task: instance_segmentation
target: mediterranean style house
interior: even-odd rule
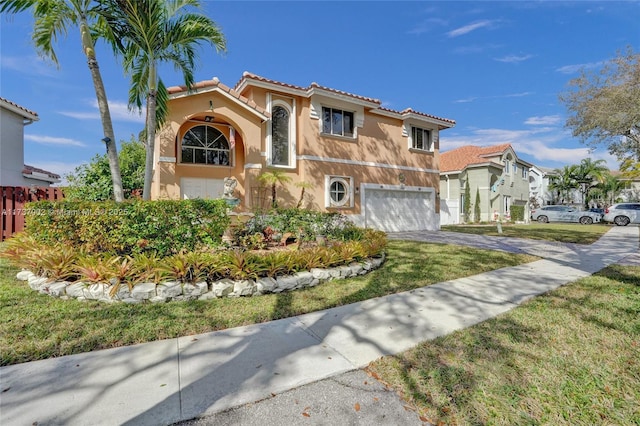
[[[441,224],[452,224],[464,222],[464,207],[467,202],[471,204],[471,221],[473,219],[477,193],[480,197],[480,221],[490,221],[510,217],[510,206],[515,205],[528,206],[530,195],[529,171],[533,165],[518,158],[510,143],[487,147],[465,146],[449,151],[440,154],[440,186],[441,208]],[[464,194],[467,181],[470,188],[470,200],[465,199]],[[525,218],[529,218],[529,212],[525,210]]]
[[[30,186],[49,186],[60,181],[60,175],[24,164],[24,127],[39,120],[38,114],[4,98],[0,98],[0,186],[13,186],[17,187]]]
[[[439,179],[439,132],[455,126],[455,121],[407,109],[400,111],[384,108],[379,100],[353,94],[312,83],[306,87],[283,83],[245,72],[233,89],[215,79],[196,83],[189,91],[184,87],[169,87],[168,119],[156,138],[154,175],[151,194],[153,199],[219,198],[225,194],[225,178],[234,178],[237,182],[233,194],[239,201],[238,209],[245,212],[271,204],[271,189],[258,178],[265,173],[277,180],[277,204],[282,207],[298,206],[304,186],[303,207],[317,210],[342,212],[359,225],[389,231],[439,229],[438,183]]]

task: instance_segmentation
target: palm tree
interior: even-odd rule
[[[614,204],[616,199],[621,192],[625,189],[625,183],[617,177],[610,174],[605,177],[604,181],[599,184],[598,187],[604,199],[604,202],[608,205]]]
[[[283,172],[278,170],[274,170],[272,171],[263,173],[258,176],[258,180],[263,183],[271,186],[272,198],[272,208],[277,208],[277,197],[276,190],[277,184],[283,185],[287,183],[291,182],[292,178]]]
[[[580,187],[582,196],[582,203],[585,204],[587,200],[589,192],[600,183],[602,183],[609,174],[609,170],[604,159],[593,161],[590,157],[582,160],[580,164],[575,167],[574,172],[574,178],[576,182]]]
[[[225,37],[214,21],[201,13],[189,12],[187,8],[200,8],[199,0],[120,0],[108,1],[100,0],[103,5],[101,12],[107,24],[104,28],[116,52],[122,55],[125,71],[131,75],[131,85],[129,93],[129,105],[140,109],[146,97],[146,155],[143,199],[150,200],[150,195],[153,167],[154,144],[156,131],[163,124],[166,117],[168,95],[165,87],[158,75],[158,66],[162,63],[170,63],[183,74],[185,84],[189,89],[194,83],[193,71],[197,57],[196,50],[201,42],[209,42],[218,52],[226,49]]]
[[[563,166],[563,169],[555,169],[555,175],[549,185],[549,189],[558,191],[560,197],[563,203],[569,201],[571,191],[579,187],[575,180],[576,170],[578,166],[574,165]]]
[[[102,123],[104,136],[102,140],[105,144],[112,179],[114,200],[118,202],[123,201],[124,197],[116,144],[106,93],[95,53],[94,43],[91,33],[90,21],[95,23],[98,16],[93,0],[0,0],[0,12],[15,14],[31,8],[35,21],[34,25],[33,38],[36,49],[41,55],[52,60],[54,64],[59,65],[53,44],[61,35],[65,36],[69,26],[78,26],[81,35],[82,49],[87,59],[88,66],[92,77]]]

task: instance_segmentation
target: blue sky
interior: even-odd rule
[[[386,107],[398,110],[408,108],[457,121],[456,127],[441,133],[440,146],[442,152],[468,143],[483,146],[511,142],[519,157],[536,165],[553,168],[578,163],[583,158],[605,159],[613,170],[619,165],[604,149],[592,153],[563,127],[567,113],[557,96],[581,68],[594,69],[629,45],[640,47],[640,2],[549,1],[471,2],[449,1],[378,2],[374,1],[331,2],[327,1],[252,2],[244,1],[203,1],[204,11],[219,24],[227,39],[227,52],[221,56],[209,47],[201,49],[196,81],[217,77],[232,88],[245,70],[278,81],[307,87],[310,82],[364,96],[380,99]],[[38,58],[31,41],[32,19],[28,12],[17,16],[0,16],[0,96],[38,113],[41,120],[25,128],[25,163],[64,175],[104,150],[103,137],[91,79],[75,27],[56,44],[60,69]],[[97,54],[110,103],[116,139],[128,140],[142,129],[144,116],[127,111],[128,81],[118,61],[104,45],[98,45]],[[163,67],[160,74],[167,86],[182,84],[182,77],[170,67]]]

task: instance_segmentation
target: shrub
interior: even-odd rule
[[[195,200],[173,200],[151,201],[134,200],[122,203],[109,202],[57,201],[42,201],[30,204],[27,210],[26,220],[28,233],[38,241],[51,244],[59,242],[92,252],[112,251],[118,254],[127,255],[152,251],[162,257],[177,253],[183,250],[192,251],[204,246],[221,245],[223,231],[228,227],[230,220],[227,214],[227,204],[222,200]]]
[[[363,229],[355,226],[347,217],[339,213],[331,213],[291,208],[292,209],[276,209],[266,212],[258,213],[236,232],[236,243],[247,241],[247,237],[261,234],[266,242],[273,240],[278,240],[284,235],[288,233],[295,236],[300,241],[314,241],[318,235],[322,235],[335,240],[361,240],[364,236]]]
[[[510,206],[510,210],[511,220],[514,221],[524,221],[524,214],[525,206],[513,205]]]

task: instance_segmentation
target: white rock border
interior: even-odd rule
[[[27,281],[29,286],[40,293],[63,299],[74,298],[81,301],[96,300],[109,303],[120,302],[133,304],[140,303],[158,303],[171,301],[204,300],[227,297],[256,296],[271,293],[278,293],[316,286],[320,283],[337,279],[343,279],[363,275],[380,267],[385,260],[384,252],[381,257],[372,257],[363,261],[326,269],[316,268],[291,275],[274,277],[263,277],[256,280],[244,280],[236,281],[229,279],[224,279],[210,283],[203,281],[194,284],[175,281],[166,281],[158,283],[148,282],[136,284],[131,291],[126,284],[121,284],[117,292],[111,294],[112,286],[107,283],[94,283],[58,281],[52,281],[45,277],[38,276],[27,270],[23,270],[17,273],[16,278],[22,281]]]

